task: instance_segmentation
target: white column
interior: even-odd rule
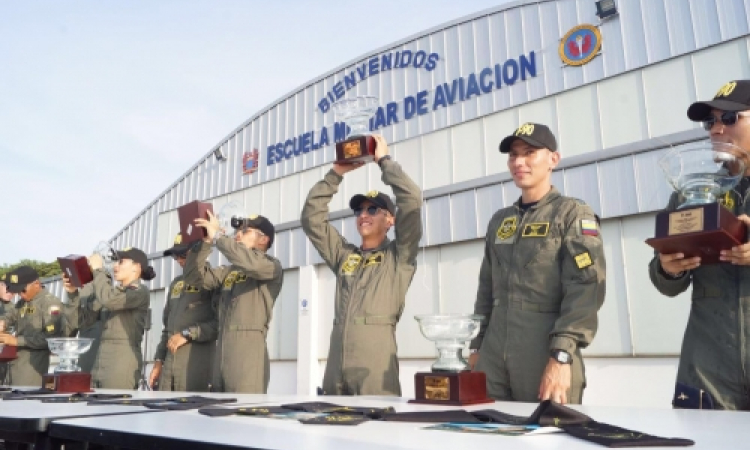
[[[320,386],[322,379],[319,375],[318,350],[318,313],[319,309],[318,296],[318,276],[317,269],[312,265],[300,267],[299,273],[298,320],[298,336],[297,377],[297,395],[316,395],[318,386]]]

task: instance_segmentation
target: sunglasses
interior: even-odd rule
[[[373,205],[369,206],[365,209],[361,208],[357,208],[353,210],[356,217],[362,216],[362,212],[366,210],[368,215],[371,216],[375,216],[381,208],[377,206]]]
[[[725,111],[718,118],[712,115],[708,118],[703,121],[703,126],[706,131],[710,131],[716,123],[718,120],[725,126],[732,126],[736,124],[739,118],[743,116],[740,112],[736,111]]]

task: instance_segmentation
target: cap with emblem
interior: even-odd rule
[[[509,153],[512,145],[515,140],[519,139],[536,148],[546,148],[552,151],[557,151],[557,145],[555,137],[548,127],[542,124],[539,124],[527,122],[520,126],[513,134],[506,137],[501,141],[499,148],[501,153]]]
[[[275,235],[275,226],[265,216],[254,214],[243,219],[237,218],[232,218],[231,226],[236,229],[249,228],[257,229],[269,238],[268,248],[270,248],[273,243]]]
[[[142,270],[145,270],[148,265],[148,260],[146,254],[142,250],[135,248],[127,248],[127,249],[116,251],[118,259],[129,259],[136,263],[140,264]]]
[[[189,246],[186,244],[182,244],[183,239],[181,233],[178,233],[174,239],[173,246],[163,251],[163,256],[183,256],[187,253]]]
[[[375,205],[390,212],[391,214],[395,215],[395,206],[391,199],[387,194],[374,190],[364,195],[360,194],[354,195],[350,200],[349,204],[351,209],[354,210],[358,209],[364,201],[369,201]]]
[[[750,80],[735,80],[727,83],[722,86],[711,101],[699,101],[692,104],[688,109],[687,114],[690,120],[695,121],[702,121],[710,116],[712,108],[725,111],[741,111],[750,110]]]
[[[26,286],[30,283],[39,279],[38,271],[29,266],[19,266],[14,270],[7,274],[6,280],[7,290],[12,293],[22,293]]]

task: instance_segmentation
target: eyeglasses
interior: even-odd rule
[[[374,216],[382,209],[379,207],[374,205],[370,205],[372,206],[369,206],[365,209],[361,208],[357,208],[353,210],[356,217],[358,217],[362,215],[363,211],[367,210],[366,211],[369,216]]]
[[[739,119],[739,117],[743,117],[744,115],[737,111],[725,111],[718,118],[712,114],[708,119],[703,120],[703,126],[706,131],[710,131],[716,123],[718,120],[725,126],[732,126],[736,124]]]
[[[173,253],[172,255],[173,259],[177,260],[178,259],[186,259],[187,257],[187,253]]]

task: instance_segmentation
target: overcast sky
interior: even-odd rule
[[[263,107],[311,79],[365,53],[447,21],[507,2],[503,0],[362,0],[345,1],[247,0],[170,0],[126,1],[8,0],[0,3],[0,191],[4,214],[0,215],[0,264],[12,264],[23,258],[50,261],[70,253],[89,254],[100,240],[108,240],[221,139]],[[352,21],[363,24],[352,28]]]

